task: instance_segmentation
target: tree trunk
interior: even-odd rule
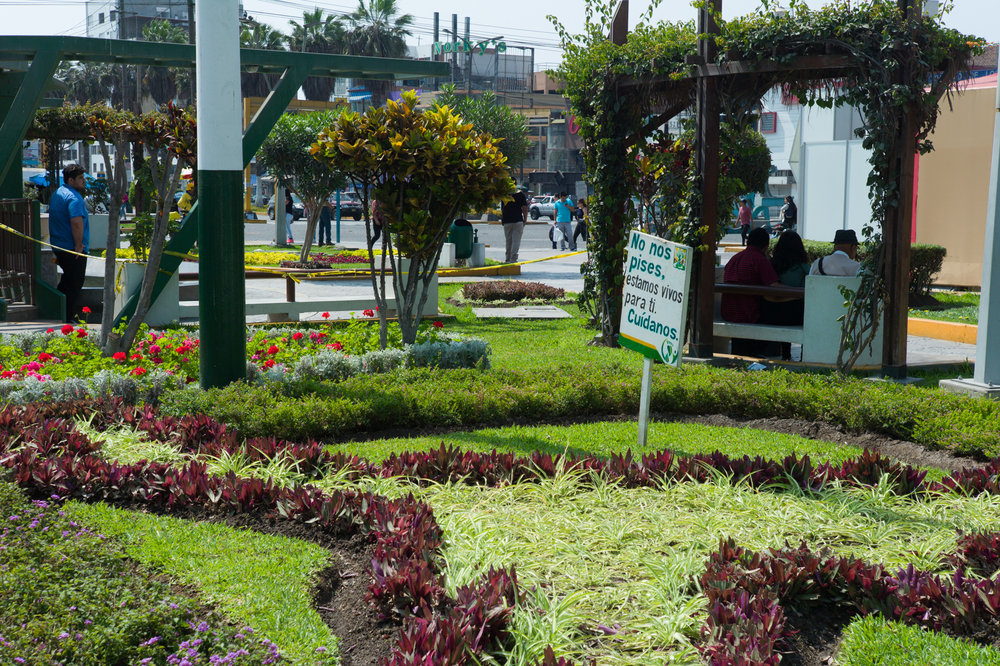
[[[318,219],[324,202],[320,201],[318,202],[311,202],[306,204],[306,226],[299,259],[300,262],[308,262],[312,245],[312,241],[315,235]]]
[[[110,201],[109,205],[103,295],[103,305],[100,340],[100,345],[105,355],[110,355],[108,343],[115,317],[114,306],[115,301],[116,255],[117,244],[120,228],[120,215],[123,194],[126,187],[124,154],[127,143],[121,141],[113,143],[116,152],[112,167],[105,140],[101,137],[99,144],[102,156],[110,172],[108,181]]]

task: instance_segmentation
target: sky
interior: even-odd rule
[[[508,44],[535,48],[537,69],[553,68],[560,60],[557,35],[546,16],[553,13],[571,32],[582,32],[584,0],[505,0],[498,2],[479,0],[396,0],[400,10],[414,16],[412,43],[427,44],[433,41],[433,13],[440,12],[441,26],[450,28],[452,12],[459,15],[459,32],[464,34],[464,18],[471,17],[471,36],[481,39],[503,36]],[[0,0],[0,33],[7,35],[70,35],[85,36],[85,0]],[[319,7],[336,14],[348,13],[357,6],[357,0],[243,0],[244,9],[257,20],[267,22],[286,33],[289,18],[301,18],[303,11]],[[944,20],[946,25],[993,42],[1000,41],[1000,0],[953,0],[954,7]],[[689,0],[663,0],[653,14],[655,19],[680,20],[692,19],[697,15]],[[760,0],[723,0],[723,13],[727,18],[749,13],[760,7]],[[634,24],[647,6],[646,0],[631,0],[630,23]],[[812,6],[824,4],[821,0],[813,0]]]

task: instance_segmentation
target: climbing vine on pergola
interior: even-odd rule
[[[864,347],[874,338],[884,303],[886,327],[883,369],[889,375],[905,369],[906,307],[913,157],[932,149],[928,138],[936,123],[941,98],[953,90],[960,75],[983,49],[984,40],[944,27],[937,17],[920,15],[920,0],[869,0],[865,2],[837,2],[816,11],[797,3],[787,12],[775,12],[765,6],[753,14],[726,22],[721,19],[721,0],[701,3],[698,21],[640,26],[625,37],[608,1],[587,0],[585,33],[572,36],[552,17],[566,54],[557,74],[563,78],[586,145],[584,156],[594,195],[589,202],[592,225],[591,259],[584,269],[585,295],[597,311],[601,343],[617,345],[626,236],[636,223],[632,197],[636,145],[644,145],[650,135],[672,117],[693,107],[697,113],[696,167],[689,172],[684,211],[671,225],[672,238],[698,247],[691,353],[711,357],[713,261],[717,242],[718,120],[720,113],[737,124],[756,112],[765,91],[783,85],[803,103],[827,106],[850,104],[862,111],[863,125],[857,132],[871,153],[869,187],[873,216],[865,228],[866,239],[876,248],[862,269],[863,282],[845,319],[841,352],[841,368],[850,368]]]

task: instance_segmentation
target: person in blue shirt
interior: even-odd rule
[[[66,322],[74,322],[80,314],[80,297],[85,277],[87,261],[86,255],[89,251],[89,215],[83,196],[86,187],[85,170],[74,162],[63,169],[64,184],[53,195],[49,205],[49,228],[50,242],[54,247],[54,255],[62,273],[57,289],[66,296]]]
[[[556,218],[555,223],[556,230],[562,234],[560,242],[560,249],[566,249],[568,244],[570,251],[576,251],[576,245],[573,237],[572,224],[572,220],[575,209],[572,205],[566,202],[567,192],[560,192],[557,200],[555,204],[555,214]]]

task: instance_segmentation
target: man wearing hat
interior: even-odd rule
[[[513,193],[512,199],[502,204],[501,217],[505,240],[505,263],[517,263],[520,244],[525,224],[528,217],[528,209],[526,195],[527,187],[523,185]]]
[[[810,275],[845,276],[855,276],[861,264],[856,260],[859,243],[855,231],[850,229],[836,231],[834,239],[834,250],[832,254],[820,258],[813,262],[810,271]]]
[[[49,209],[49,233],[55,259],[62,271],[62,276],[56,288],[66,296],[66,322],[74,322],[80,313],[79,301],[85,279],[90,236],[88,211],[83,196],[86,189],[85,171],[79,164],[73,163],[63,169],[64,184],[52,196]]]

